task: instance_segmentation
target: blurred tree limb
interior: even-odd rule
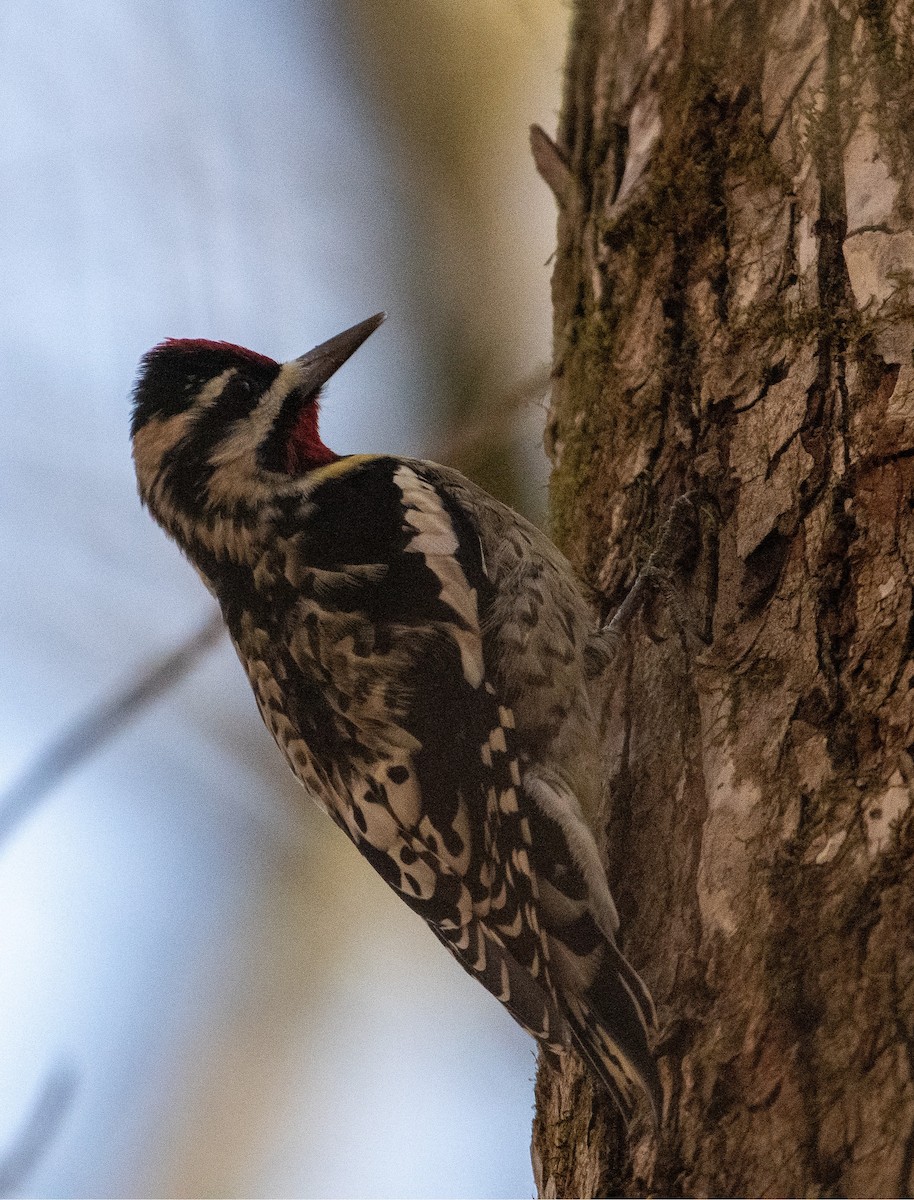
[[[504,444],[515,430],[519,411],[534,401],[546,399],[550,385],[550,372],[548,366],[543,366],[513,387],[491,407],[484,407],[483,403],[477,403],[477,417],[470,414],[468,420],[437,445],[427,456],[435,461],[462,469],[462,465],[484,446],[489,450]]]
[[[221,613],[216,612],[184,642],[155,661],[135,679],[78,718],[43,750],[23,774],[0,794],[0,846],[4,842],[42,799],[71,771],[91,757],[147,706],[183,679],[225,631]]]
[[[27,1179],[56,1135],[73,1103],[77,1088],[77,1076],[71,1068],[61,1065],[50,1072],[45,1079],[32,1111],[14,1142],[0,1154],[0,1196],[7,1197],[21,1191]]]

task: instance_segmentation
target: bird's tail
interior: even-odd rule
[[[656,1027],[656,1015],[652,999],[644,983],[614,945],[608,942],[601,967],[589,988],[581,994],[563,994],[563,1006],[576,1046],[609,1090],[627,1121],[632,1117],[638,1092],[644,1092],[650,1101],[655,1127],[660,1123],[663,1095],[659,1075],[648,1041],[648,1029]]]

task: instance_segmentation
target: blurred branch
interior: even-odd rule
[[[222,634],[225,628],[220,612],[215,612],[200,629],[176,648],[155,661],[136,681],[110,696],[78,719],[44,749],[18,779],[0,795],[0,844],[6,839],[28,814],[61,780],[66,774],[88,758],[111,739],[148,705],[181,680]]]
[[[57,1133],[67,1112],[71,1107],[77,1088],[77,1074],[69,1067],[60,1065],[49,1073],[25,1125],[12,1145],[0,1159],[0,1196],[7,1197],[21,1191],[23,1184]]]
[[[446,464],[459,462],[481,447],[489,447],[505,437],[511,429],[511,419],[518,410],[535,400],[543,398],[548,392],[551,378],[550,367],[544,364],[531,375],[520,381],[497,401],[490,410],[465,426],[429,452],[428,457]]]

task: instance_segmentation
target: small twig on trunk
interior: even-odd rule
[[[539,125],[533,124],[530,128],[530,146],[536,168],[541,177],[549,187],[561,208],[568,208],[573,203],[577,183],[564,153]]]

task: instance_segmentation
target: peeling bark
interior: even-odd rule
[[[712,647],[688,655],[674,634],[658,643],[637,632],[624,669],[610,682],[606,734],[608,789],[599,825],[631,959],[653,989],[664,1027],[659,1051],[668,1104],[659,1140],[642,1124],[626,1132],[576,1061],[539,1069],[533,1158],[542,1195],[910,1195],[914,1186],[914,609],[914,0],[580,0],[576,12],[556,158],[566,164],[553,291],[555,322],[554,394],[547,435],[555,463],[552,492],[555,537],[611,612],[630,586],[674,497],[696,487],[712,495],[722,511]]]

